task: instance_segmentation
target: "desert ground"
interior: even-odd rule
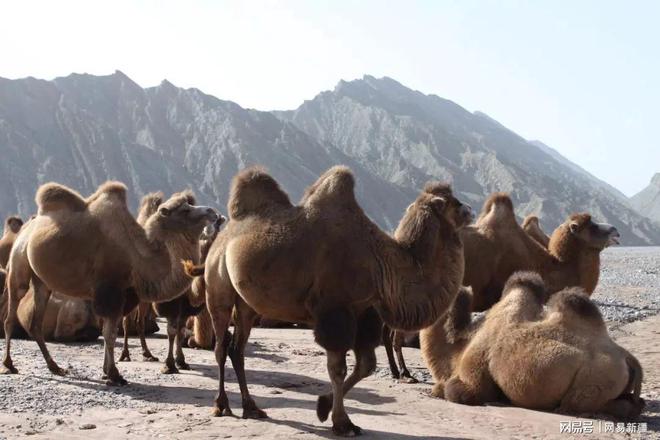
[[[315,414],[316,397],[329,389],[323,350],[314,344],[311,331],[298,329],[257,329],[253,330],[246,361],[248,379],[254,399],[270,416],[266,420],[241,420],[240,395],[233,371],[228,360],[228,394],[235,417],[213,418],[210,414],[217,387],[217,369],[213,352],[188,349],[184,352],[193,370],[176,375],[160,374],[161,363],[142,362],[137,338],[131,340],[133,362],[117,364],[130,385],[109,389],[101,379],[102,341],[86,344],[49,344],[54,359],[70,370],[67,377],[50,375],[35,342],[18,340],[13,347],[13,357],[20,374],[0,376],[0,438],[173,438],[333,438],[330,422],[320,423]],[[353,422],[362,427],[367,438],[409,439],[416,438],[480,439],[541,438],[660,438],[660,248],[613,248],[603,252],[601,282],[593,298],[600,307],[616,340],[639,358],[645,373],[643,393],[647,406],[641,422],[646,423],[647,433],[601,433],[609,420],[586,415],[575,417],[503,406],[468,407],[429,397],[431,382],[417,349],[405,348],[409,368],[421,382],[417,384],[398,383],[390,378],[384,350],[379,347],[377,371],[348,394],[346,404]],[[163,359],[166,353],[165,325],[160,323],[161,331],[147,340],[153,353]],[[560,433],[561,423],[572,421],[593,425],[593,434]]]

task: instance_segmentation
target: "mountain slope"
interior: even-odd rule
[[[359,161],[369,171],[403,188],[418,188],[427,180],[433,178],[453,180],[456,190],[478,208],[490,192],[505,191],[510,193],[521,217],[530,213],[539,214],[545,230],[552,230],[572,212],[589,211],[599,220],[613,223],[619,228],[627,245],[660,243],[660,227],[636,213],[617,192],[582,170],[529,142],[482,113],[471,113],[451,101],[409,89],[389,78],[366,77],[351,82],[341,81],[333,91],[323,92],[293,111],[275,112],[279,117],[292,122],[325,145],[332,145]]]
[[[660,222],[660,173],[656,173],[647,187],[635,195],[631,197],[630,202],[634,209],[635,209],[641,214],[653,220]]]
[[[49,81],[31,79],[13,80],[0,79],[0,153],[4,159],[0,163],[0,216],[16,212],[25,217],[36,211],[33,199],[37,187],[46,181],[55,180],[88,194],[106,179],[120,180],[129,185],[131,204],[134,209],[139,198],[149,191],[162,190],[167,194],[189,187],[194,189],[202,202],[214,204],[224,210],[231,178],[238,170],[253,164],[264,164],[295,200],[326,169],[336,164],[348,164],[356,174],[358,199],[368,213],[385,228],[392,229],[415,194],[376,177],[333,146],[323,146],[290,123],[282,121],[270,113],[243,109],[235,103],[220,100],[194,89],[182,90],[165,81],[157,87],[143,89],[120,72],[108,76],[74,75]]]

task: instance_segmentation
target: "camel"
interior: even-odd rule
[[[545,232],[541,229],[538,216],[533,215],[528,215],[523,221],[521,227],[529,236],[535,240],[545,248],[547,249],[549,244],[550,239]]]
[[[228,205],[230,220],[211,247],[204,271],[207,304],[216,336],[215,354],[219,367],[219,392],[215,402],[214,416],[232,415],[224,387],[224,364],[229,353],[240,385],[244,418],[263,418],[267,414],[257,407],[248,390],[244,368],[244,348],[257,314],[284,321],[308,323],[314,328],[315,341],[327,352],[327,366],[333,391],[317,398],[317,417],[324,422],[332,411],[332,431],[338,435],[360,435],[361,429],[352,423],[344,407],[344,395],[358,382],[372,373],[376,365],[375,349],[381,340],[381,319],[392,328],[413,331],[429,326],[446,311],[460,288],[464,262],[458,231],[473,219],[471,209],[456,199],[448,185],[430,182],[407,211],[392,237],[380,230],[364,213],[355,199],[353,174],[346,166],[336,166],[324,173],[305,193],[300,203],[295,207],[276,181],[260,168],[248,168],[233,178]],[[355,369],[347,379],[346,353],[352,349],[356,357]],[[227,331],[232,312],[235,328],[231,341]]]
[[[434,385],[431,392],[432,397],[444,398],[444,385],[453,373],[464,350],[475,332],[482,325],[483,319],[471,319],[471,308],[472,294],[469,288],[462,287],[448,313],[433,324],[419,332],[420,340],[420,346],[422,357],[434,380]]]
[[[465,250],[465,272],[463,285],[472,287],[474,311],[486,310],[499,300],[505,282],[515,271],[528,270],[540,273],[544,279],[550,292],[556,292],[566,287],[580,286],[589,294],[593,293],[598,281],[600,269],[600,252],[609,245],[617,244],[620,236],[616,228],[608,224],[594,222],[589,214],[573,214],[553,232],[547,250],[530,236],[517,224],[512,202],[508,195],[501,193],[495,193],[487,201],[476,223],[465,228],[461,232]]]
[[[191,282],[178,258],[170,249],[169,242],[186,239],[219,216],[212,208],[191,205],[183,194],[174,196],[160,206],[143,227],[135,221],[127,207],[125,186],[117,182],[107,182],[99,187],[96,192],[86,199],[67,187],[54,183],[43,184],[36,193],[37,216],[21,229],[10,254],[7,281],[9,297],[8,312],[5,322],[5,336],[6,342],[2,373],[18,373],[11,358],[12,329],[16,321],[18,304],[32,283],[34,291],[34,314],[29,331],[37,343],[51,372],[58,375],[66,374],[51,357],[44,341],[42,326],[45,308],[52,291],[76,298],[91,300],[95,314],[103,319],[102,333],[105,343],[103,371],[109,385],[123,385],[127,383],[116,368],[114,357],[114,346],[120,318],[140,301],[158,302],[171,300],[184,292]]]
[[[544,313],[543,304],[547,296],[541,277],[535,273],[515,273],[504,287],[503,298],[487,313],[484,322],[466,347],[452,376],[445,385],[445,397],[453,402],[475,405],[507,398],[513,405],[538,410],[553,410],[568,414],[602,413],[624,420],[636,419],[641,413],[645,403],[641,397],[642,368],[637,359],[611,339],[599,310],[583,289],[574,287],[565,289],[551,297]]]
[[[409,371],[405,362],[402,349],[406,340],[414,336],[416,332],[408,332],[392,329],[384,323],[382,331],[382,341],[385,348],[389,366],[392,378],[398,380],[403,383],[413,384],[419,382]]]
[[[152,306],[156,314],[167,319],[168,351],[164,366],[161,371],[165,374],[179,374],[179,369],[190,370],[190,366],[186,363],[183,351],[183,332],[187,318],[196,315],[204,306],[204,294],[195,295],[189,287],[183,295],[167,302],[142,303],[138,306],[135,321],[143,352],[143,359],[150,361],[159,361],[151,353],[146,344],[144,319]],[[191,261],[198,262],[200,257],[200,234],[214,234],[208,230],[220,226],[226,219],[222,216],[218,216],[216,221],[202,228],[177,240],[168,240],[166,243],[172,254],[178,256],[181,261]],[[137,223],[144,226],[149,218],[157,211],[163,200],[163,193],[153,193],[147,195],[142,199],[137,219]],[[129,317],[124,317],[123,321],[124,331],[124,344],[119,361],[131,361],[128,347],[128,339]],[[196,201],[192,192],[184,192],[173,196],[185,196],[189,205],[195,205]]]
[[[10,251],[19,232],[23,225],[23,222],[21,218],[16,216],[10,216],[6,218],[4,225],[4,230],[2,238],[0,238],[0,268],[6,268],[9,257]]]

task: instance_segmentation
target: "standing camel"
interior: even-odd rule
[[[50,371],[59,375],[67,374],[51,357],[46,346],[41,328],[46,304],[53,290],[68,296],[92,300],[95,313],[103,319],[103,335],[105,343],[103,371],[109,384],[125,385],[127,381],[118,373],[114,358],[114,347],[119,322],[125,311],[133,308],[140,301],[167,301],[180,295],[191,284],[177,256],[172,253],[167,241],[191,235],[217,219],[217,213],[209,207],[191,205],[183,194],[174,196],[160,206],[143,227],[136,222],[127,207],[125,186],[117,182],[106,182],[95,193],[86,199],[67,187],[53,183],[42,185],[35,196],[39,214],[19,233],[10,255],[8,279],[9,305],[5,326],[6,343],[3,373],[17,373],[11,358],[11,339],[18,303],[32,283],[34,290],[35,307],[30,332],[41,350]]]
[[[317,398],[317,416],[324,422],[332,411],[333,433],[340,435],[359,435],[362,429],[352,423],[344,407],[344,395],[359,381],[372,373],[376,365],[375,348],[380,342],[382,325],[380,317],[393,329],[418,330],[431,324],[444,314],[459,290],[464,268],[463,247],[458,231],[473,218],[471,209],[456,199],[448,185],[430,182],[404,215],[393,237],[383,232],[364,213],[354,197],[354,178],[348,167],[336,166],[327,171],[306,192],[299,205],[294,206],[273,178],[258,168],[246,169],[233,178],[228,205],[230,220],[213,244],[206,263],[205,276],[207,303],[216,335],[215,355],[219,366],[219,392],[215,402],[214,415],[231,415],[224,386],[224,364],[228,353],[240,384],[244,419],[266,417],[265,412],[259,409],[248,391],[244,367],[244,348],[256,315],[292,322],[309,323],[314,330],[315,341],[325,349],[332,391]],[[356,357],[356,368],[347,379],[346,353],[352,349]],[[233,309],[235,331],[230,342],[227,331]]]

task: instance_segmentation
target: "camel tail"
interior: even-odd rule
[[[250,167],[240,172],[233,178],[228,203],[228,212],[231,219],[239,219],[250,215],[261,214],[279,208],[291,207],[292,205],[288,196],[281,188],[275,179],[268,174],[262,167]]]
[[[472,294],[469,288],[465,287],[462,287],[449,310],[445,324],[445,331],[448,342],[455,343],[460,339],[464,339],[470,328],[471,321],[472,301]]]
[[[194,278],[199,277],[204,275],[205,268],[205,264],[196,265],[190,260],[182,260],[184,271],[190,278]]]

